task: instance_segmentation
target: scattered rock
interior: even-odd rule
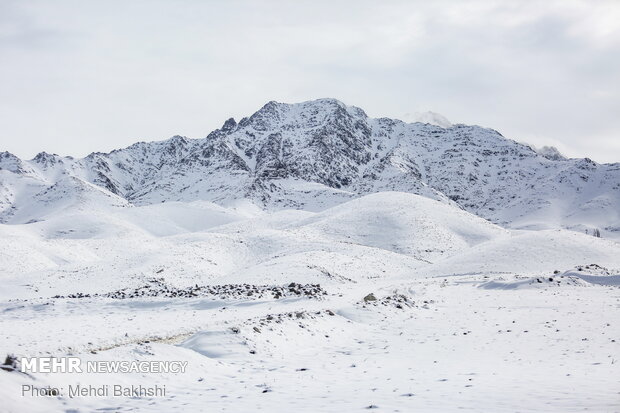
[[[377,300],[374,294],[372,293],[369,294],[363,298],[363,301],[367,303],[377,301]]]
[[[148,297],[183,298],[204,297],[216,297],[220,299],[265,299],[269,298],[278,299],[291,296],[301,296],[318,299],[328,294],[319,284],[305,284],[291,283],[287,286],[269,285],[234,284],[200,286],[196,285],[184,288],[179,288],[165,284],[164,278],[151,278],[144,286],[132,289],[124,289],[102,294],[75,293],[65,296],[57,295],[51,298],[64,298],[79,299],[95,297],[104,297],[116,299],[126,299]]]
[[[4,364],[0,365],[0,369],[11,372],[17,370],[17,359],[14,355],[8,354],[5,359]]]

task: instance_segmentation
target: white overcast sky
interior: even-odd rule
[[[599,162],[620,161],[620,1],[352,1],[251,1],[147,0],[55,1],[0,0],[0,151],[7,150],[27,159],[42,151],[75,156],[122,147],[139,140],[160,140],[178,134],[194,138],[203,137],[230,117],[249,116],[268,101],[295,102],[330,96],[364,109],[370,116],[404,118],[409,113],[428,110],[440,113],[454,123],[476,124],[497,129],[508,138],[537,145],[553,145],[572,157],[588,156]]]

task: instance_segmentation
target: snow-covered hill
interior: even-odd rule
[[[9,153],[0,153],[0,220],[9,223],[21,223],[39,219],[45,214],[34,209],[19,213],[19,209],[42,191],[69,176],[93,184],[135,205],[155,204],[160,202],[206,200],[226,206],[245,198],[267,209],[291,208],[318,211],[371,192],[396,191],[418,194],[447,203],[454,202],[468,211],[506,227],[519,228],[570,228],[580,231],[599,229],[604,236],[616,236],[620,228],[620,164],[599,164],[588,159],[567,159],[549,149],[536,151],[530,147],[505,138],[496,131],[476,126],[454,125],[445,128],[429,124],[404,122],[387,118],[371,119],[360,109],[330,98],[294,104],[270,102],[251,116],[237,122],[231,118],[204,139],[189,139],[178,136],[160,142],[140,143],[108,153],[94,153],[81,160],[42,153],[27,162]],[[115,196],[109,202],[118,203]]]

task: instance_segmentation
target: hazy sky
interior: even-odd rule
[[[0,0],[0,151],[7,150],[29,159],[42,150],[63,155],[83,156],[93,151],[108,151],[141,140],[160,140],[178,134],[194,138],[203,137],[230,117],[249,116],[268,101],[295,102],[330,96],[364,109],[370,116],[403,118],[407,113],[430,110],[442,114],[454,123],[478,124],[499,130],[504,136],[539,146],[554,145],[568,156],[587,156],[599,162],[620,161],[620,1],[422,1],[202,1],[194,0],[55,1]]]

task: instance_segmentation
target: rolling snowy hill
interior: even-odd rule
[[[608,408],[618,398],[615,387],[608,385],[617,372],[617,291],[620,243],[567,230],[506,230],[451,204],[401,192],[386,192],[362,196],[319,212],[292,210],[264,211],[246,202],[227,208],[205,201],[164,203],[132,207],[101,203],[97,209],[77,208],[69,197],[66,208],[36,222],[0,226],[0,310],[1,352],[21,356],[73,354],[84,360],[186,360],[190,365],[189,373],[177,375],[126,374],[34,375],[0,372],[0,393],[9,412],[115,409],[168,412],[180,403],[198,410],[205,401],[217,409],[274,411],[283,404],[301,411],[358,410],[375,404],[384,409],[478,410],[511,411],[519,405],[530,410],[565,411],[567,406]],[[40,386],[124,383],[165,384],[170,394],[160,399],[88,397],[18,398],[19,386],[32,382]],[[592,390],[598,393],[595,405],[586,401]],[[482,397],[492,389],[503,397]],[[336,377],[347,386],[328,385]],[[445,390],[456,396],[443,397]]]

